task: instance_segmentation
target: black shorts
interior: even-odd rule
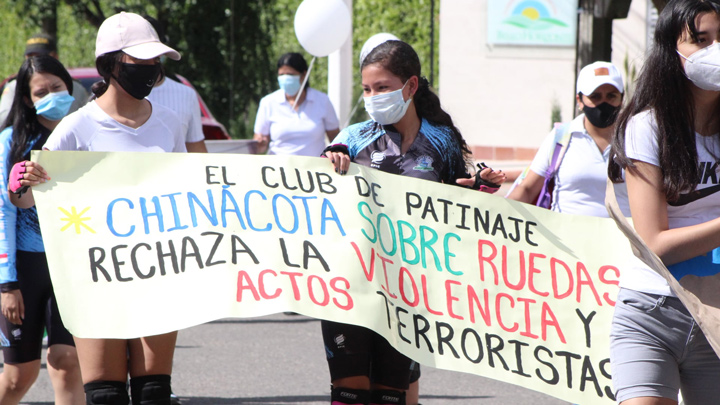
[[[409,382],[412,384],[418,381],[421,375],[420,364],[416,362],[415,361],[415,366],[411,372],[410,378]]]
[[[358,326],[327,321],[322,321],[321,324],[324,343],[331,377],[331,381],[354,376],[368,376],[371,382],[406,391],[411,381],[411,376],[414,370],[419,378],[419,368],[416,369],[416,362],[405,356],[392,347],[382,336],[369,329]]]
[[[17,276],[25,308],[25,317],[22,325],[15,325],[10,322],[0,313],[0,325],[2,349],[5,363],[10,364],[19,364],[41,359],[42,342],[46,327],[48,335],[48,346],[59,344],[74,345],[73,337],[62,323],[53,291],[45,254],[41,252],[33,252],[17,251]]]

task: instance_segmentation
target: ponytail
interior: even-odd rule
[[[123,53],[120,51],[110,52],[112,53],[103,54],[96,58],[96,66],[98,73],[104,80],[97,82],[92,85],[91,90],[93,94],[93,98],[98,98],[106,92],[117,65],[121,62]]]
[[[468,165],[472,166],[472,154],[466,142],[455,125],[450,115],[442,109],[438,96],[431,90],[428,80],[424,77],[419,77],[418,83],[419,83],[418,89],[413,98],[418,118],[427,120],[432,123],[443,126],[448,127],[451,131],[462,152],[463,158]]]

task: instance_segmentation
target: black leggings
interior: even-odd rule
[[[332,381],[342,378],[357,376],[368,376],[372,382],[401,390],[408,389],[410,382],[416,381],[419,376],[419,369],[414,361],[400,353],[380,335],[369,329],[359,326],[322,320],[321,324],[327,359]],[[413,380],[413,373],[417,378]]]
[[[48,347],[57,344],[74,345],[73,337],[62,323],[52,287],[45,252],[35,252],[17,251],[16,265],[17,269],[17,276],[25,308],[25,316],[22,325],[15,325],[8,321],[4,316],[0,315],[0,329],[2,333],[0,337],[5,364],[19,364],[41,359],[42,342],[45,328],[48,334]]]

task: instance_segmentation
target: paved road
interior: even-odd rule
[[[179,336],[173,378],[173,387],[185,405],[275,404],[329,405],[329,378],[324,357],[319,321],[305,317],[279,314],[255,319],[231,319],[214,322],[182,331]],[[556,405],[566,403],[545,395],[493,380],[467,374],[423,367],[421,383],[421,404],[426,405],[480,404],[485,405],[508,404]],[[45,370],[22,403],[40,405],[52,404],[53,395]]]

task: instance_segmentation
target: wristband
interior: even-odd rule
[[[0,284],[0,292],[5,293],[10,292],[15,290],[19,290],[19,282],[15,281],[13,282],[9,282]]]
[[[324,149],[321,155],[322,156],[327,158],[326,153],[329,152],[337,152],[342,153],[349,156],[350,154],[347,145],[343,144],[332,144],[334,145],[330,145]]]

